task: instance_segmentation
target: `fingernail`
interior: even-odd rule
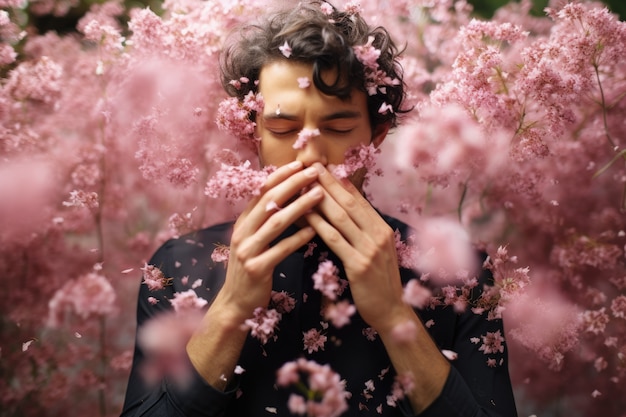
[[[323,193],[322,189],[318,186],[317,186],[310,190],[309,193],[312,197],[318,197],[322,195]]]
[[[314,167],[309,167],[303,171],[306,177],[314,177],[318,175],[318,170]]]
[[[317,171],[317,173],[322,174],[325,172],[325,169],[323,165],[319,163],[316,163],[313,165]]]
[[[288,167],[294,169],[300,168],[302,166],[302,162],[297,160],[288,164]]]

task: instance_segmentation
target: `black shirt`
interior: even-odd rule
[[[314,254],[305,256],[305,248],[290,255],[275,268],[273,279],[273,291],[284,291],[296,300],[295,308],[282,316],[276,338],[263,345],[258,339],[248,336],[238,363],[246,371],[237,377],[236,386],[226,392],[219,391],[207,384],[194,370],[191,383],[183,387],[166,378],[157,386],[148,385],[142,380],[140,369],[145,357],[140,345],[136,347],[122,416],[216,416],[251,417],[276,415],[291,416],[286,406],[291,390],[276,387],[276,371],[286,362],[303,357],[321,364],[327,364],[346,381],[346,390],[350,392],[349,409],[341,416],[413,416],[407,400],[392,406],[387,403],[395,373],[381,340],[370,332],[369,326],[356,314],[351,317],[351,323],[338,329],[331,325],[326,326],[320,312],[322,294],[313,288],[312,274],[317,270],[321,254],[336,263],[344,277],[340,262],[321,240],[316,237]],[[485,316],[468,311],[459,315],[448,305],[417,311],[439,348],[453,351],[458,354],[441,394],[420,417],[489,416],[512,417],[517,415],[508,371],[507,352],[484,354],[476,340],[490,331],[504,333],[501,320],[487,320]],[[173,279],[170,285],[159,291],[149,291],[146,285],[141,285],[138,302],[137,317],[138,331],[145,322],[172,307],[166,299],[174,299],[174,293],[188,290],[198,278],[203,284],[195,288],[196,293],[210,303],[222,286],[225,276],[225,267],[210,260],[216,245],[229,245],[232,223],[224,223],[166,242],[152,257],[150,264],[160,268],[166,277]],[[308,352],[303,346],[303,333],[313,328],[323,331],[327,339],[323,350]],[[404,238],[410,229],[399,220],[383,216],[386,222]],[[414,271],[401,268],[403,284],[417,275]],[[479,288],[491,278],[486,270],[480,278]],[[349,286],[339,298],[352,301]],[[375,389],[363,394],[369,380]],[[147,300],[154,296],[161,301],[154,305]]]

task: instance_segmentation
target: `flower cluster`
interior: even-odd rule
[[[302,358],[295,361],[286,363],[278,370],[276,383],[280,387],[287,387],[291,385],[297,385],[302,390],[301,394],[291,393],[288,402],[288,407],[291,412],[298,415],[306,415],[312,417],[335,417],[339,416],[348,409],[346,398],[350,395],[345,389],[345,385],[340,376],[327,365],[320,365],[313,361],[308,361]],[[306,380],[302,381],[302,375],[307,375]]]
[[[345,154],[343,163],[333,167],[332,172],[335,177],[340,178],[347,178],[361,170],[362,170],[368,174],[375,173],[381,175],[379,171],[374,170],[376,163],[377,157],[381,150],[372,144],[366,145],[362,144],[358,146],[348,149]]]
[[[221,168],[207,183],[205,190],[205,194],[212,198],[217,198],[222,196],[228,201],[233,203],[240,200],[247,200],[259,194],[269,174],[274,169],[271,167],[267,167],[261,170],[252,169],[250,161],[246,161],[242,164],[237,166],[233,166],[222,164]]]
[[[241,140],[253,143],[257,141],[255,134],[256,123],[253,120],[253,114],[262,112],[264,104],[263,98],[261,94],[256,94],[251,90],[242,101],[234,97],[227,98],[220,102],[217,113],[216,124],[221,130],[225,131]]]
[[[358,45],[353,48],[356,57],[364,67],[365,73],[365,87],[369,95],[374,95],[379,93],[386,94],[386,86],[392,86],[401,84],[399,79],[389,77],[385,71],[379,68],[378,59],[380,55],[381,51],[373,46],[375,39],[373,36],[369,36],[366,45]]]
[[[269,340],[277,337],[275,333],[278,325],[283,315],[275,309],[267,309],[258,307],[254,310],[254,314],[253,318],[247,319],[245,322],[245,328],[250,329],[250,334],[254,337],[260,340],[262,344],[266,344]]]

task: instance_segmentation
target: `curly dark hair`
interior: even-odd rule
[[[402,69],[397,59],[401,52],[394,43],[386,29],[382,27],[371,27],[357,14],[340,11],[328,4],[332,11],[328,15],[321,9],[325,1],[310,0],[290,9],[270,15],[261,23],[248,25],[237,31],[224,48],[220,59],[222,84],[228,94],[241,100],[251,91],[256,93],[257,87],[255,83],[263,66],[274,61],[287,59],[278,48],[287,42],[291,49],[290,61],[301,62],[313,65],[313,83],[323,93],[347,99],[355,88],[366,93],[367,69],[355,55],[354,47],[366,45],[373,36],[372,46],[379,50],[378,69],[385,72],[388,78],[398,80],[392,85],[385,85],[383,91],[367,96],[369,118],[373,129],[382,124],[389,123],[391,128],[397,126],[397,115],[407,111],[401,106],[405,96],[405,85],[402,78]],[[320,75],[327,70],[336,70],[337,77],[332,84],[326,84]],[[384,102],[392,106],[394,112],[378,112]],[[233,81],[248,79],[247,83],[233,85]]]

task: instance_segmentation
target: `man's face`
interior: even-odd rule
[[[350,148],[363,144],[369,144],[373,138],[367,107],[367,98],[365,93],[355,90],[349,99],[345,100],[323,94],[313,85],[311,65],[280,60],[264,66],[260,73],[259,90],[264,100],[264,113],[256,116],[257,136],[261,138],[259,149],[260,162],[263,166],[270,165],[279,167],[295,160],[303,162],[304,166],[311,166],[315,161],[325,165],[337,165],[343,163],[345,152]],[[304,129],[311,131],[319,130],[319,135],[312,135],[300,149],[293,149],[299,134]],[[360,187],[363,179],[352,178],[353,183]],[[302,87],[304,77],[308,79],[310,86]],[[334,74],[328,73],[329,78],[326,82],[334,80]]]

